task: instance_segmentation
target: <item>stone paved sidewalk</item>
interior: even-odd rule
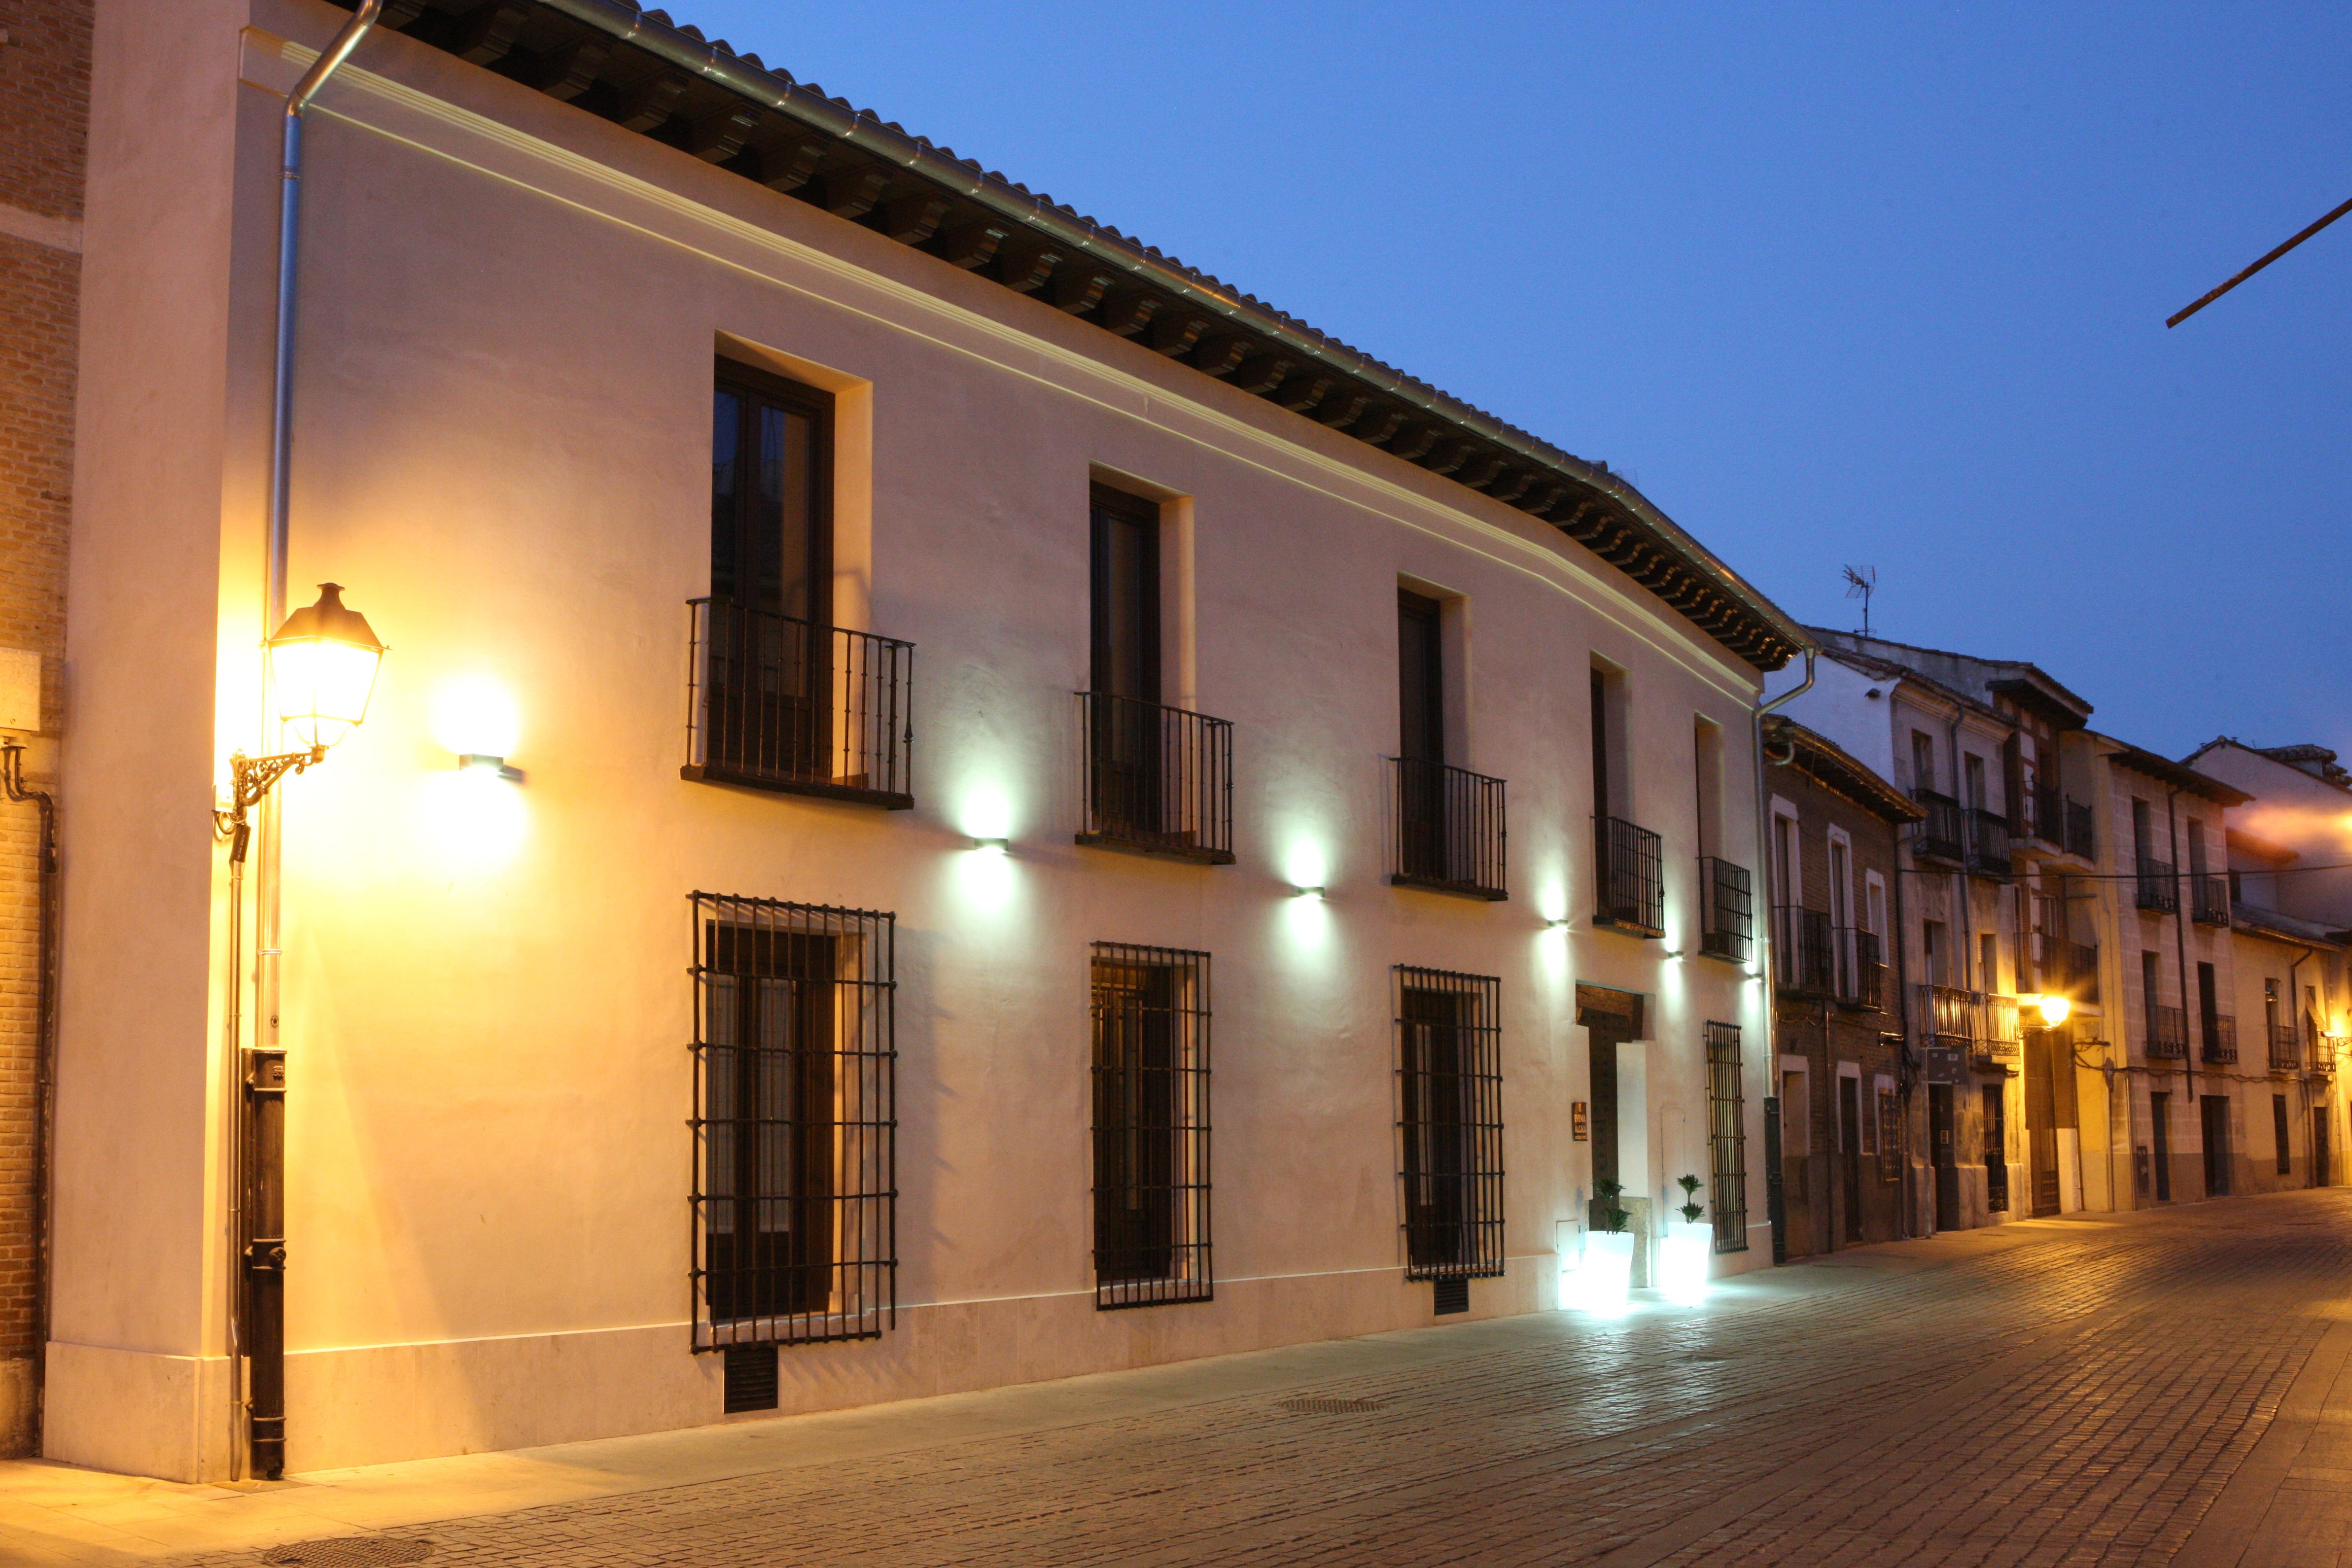
[[[729,1428],[776,1439],[764,1458],[730,1459],[730,1473],[590,1495],[377,1531],[365,1558],[339,1548],[217,1552],[178,1561],[209,1565],[411,1560],[443,1565],[761,1564],[1872,1564],[2150,1563],[2268,1565],[2352,1563],[2352,1375],[2336,1383],[2352,1348],[2352,1190],[2223,1201],[2146,1216],[2032,1223],[1845,1254],[1739,1283],[1705,1309],[1644,1308],[1613,1323],[1554,1313],[1083,1381],[1086,1393],[1013,1391],[884,1411]],[[16,1520],[0,1477],[0,1561]]]

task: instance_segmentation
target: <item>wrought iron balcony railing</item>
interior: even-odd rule
[[[1599,904],[1597,922],[1647,936],[1663,936],[1663,887],[1661,835],[1625,821],[1612,817],[1598,819],[1596,837]]]
[[[2187,1054],[2188,1032],[2185,1014],[2181,1008],[2149,1003],[2144,1009],[2145,1054],[2152,1060],[2184,1060]]]
[[[2142,857],[2137,866],[2137,905],[2140,910],[2167,913],[2176,912],[2179,906],[2178,879],[2175,867],[2169,862]]]
[[[1775,984],[1785,993],[1792,995],[1832,995],[1836,970],[1829,914],[1798,905],[1775,905],[1772,912]]]
[[[1082,783],[1080,843],[1219,864],[1233,863],[1232,815],[1233,724],[1184,709],[1100,693],[1079,693]]]
[[[2230,1064],[2239,1061],[2234,1016],[2209,1012],[2200,1017],[2200,1057],[2207,1063]]]
[[[1917,997],[1916,1019],[1922,1033],[1932,1043],[1948,1047],[1966,1049],[1972,1046],[1977,1034],[1976,993],[1954,988],[1923,983],[1915,988]]]
[[[2300,1032],[2294,1024],[2273,1022],[2269,1025],[2269,1064],[2273,1071],[2291,1071],[2300,1070],[2303,1064],[2304,1054]]]
[[[1834,995],[1841,1005],[1857,1009],[1874,1010],[1883,1009],[1885,968],[1877,935],[1870,931],[1853,927],[1832,927],[1832,943],[1836,963]]]
[[[2231,922],[2231,899],[2229,879],[2227,873],[2203,873],[2190,875],[2192,918],[2196,923],[2226,927]]]
[[[1395,797],[1391,808],[1391,883],[1495,901],[1507,898],[1505,782],[1442,763],[1401,758],[1391,759]]]
[[[2087,860],[2095,858],[2095,845],[2092,808],[2087,804],[2068,799],[2064,802],[2064,831],[2063,847],[2069,854]]]
[[[1927,811],[1915,841],[1915,854],[1917,859],[1948,862],[1957,866],[1966,862],[1964,812],[1958,801],[1928,789],[1914,789],[1912,799]]]
[[[912,808],[912,643],[743,608],[722,599],[691,601],[688,759],[682,772],[688,779],[859,801],[900,810]]]
[[[1748,869],[1717,857],[1701,857],[1698,861],[1701,921],[1700,953],[1742,964],[1749,959],[1752,946],[1753,904],[1750,875]]]
[[[2013,875],[2010,821],[2006,817],[1979,808],[1970,813],[1969,870],[1979,875],[2005,880]]]

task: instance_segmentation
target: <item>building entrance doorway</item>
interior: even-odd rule
[[[2228,1095],[2204,1095],[2200,1098],[2206,1194],[2210,1197],[2228,1195],[2231,1190],[2231,1157],[2229,1120],[2230,1101]]]
[[[1628,1041],[1641,1038],[1643,998],[1638,994],[1579,984],[1577,1020],[1588,1030],[1590,1103],[1590,1148],[1596,1202],[1603,1183],[1625,1184],[1636,1197],[1646,1188],[1646,1172],[1633,1172],[1630,1183],[1622,1159],[1624,1109],[1620,1081],[1621,1050]]]
[[[1841,1177],[1839,1197],[1842,1212],[1842,1230],[1845,1241],[1858,1243],[1864,1239],[1862,1207],[1862,1170],[1860,1082],[1857,1077],[1841,1075],[1839,1079],[1839,1139],[1838,1160]]]
[[[1960,1207],[1957,1146],[1954,1084],[1929,1084],[1928,1107],[1930,1154],[1935,1180],[1936,1229],[1940,1230],[1958,1229]]]
[[[2053,1030],[2029,1030],[2025,1036],[2025,1103],[2031,1192],[2029,1208],[2033,1217],[2056,1215],[2062,1207],[2057,1130],[2059,1125],[2058,1088],[2060,1041]]]
[[[2159,1203],[2172,1200],[2172,1175],[2168,1127],[2169,1092],[2156,1092],[2150,1093],[2150,1107],[2155,1196]]]

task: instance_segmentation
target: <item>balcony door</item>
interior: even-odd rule
[[[730,363],[720,364],[715,388],[712,460],[711,622],[708,657],[709,765],[715,769],[823,781],[832,777],[832,648],[829,624],[832,563],[832,398],[827,392]]]
[[[1402,874],[1439,882],[1453,880],[1447,851],[1442,607],[1438,600],[1401,589],[1398,597],[1400,705],[1399,771]]]
[[[1091,491],[1090,765],[1097,815],[1112,831],[1151,836],[1163,829],[1160,517],[1156,503],[1097,485]]]

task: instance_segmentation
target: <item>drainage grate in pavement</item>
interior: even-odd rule
[[[1381,1402],[1373,1399],[1301,1396],[1285,1398],[1279,1402],[1281,1407],[1293,1413],[1317,1415],[1354,1414],[1375,1411],[1381,1408]]]
[[[425,1541],[371,1536],[302,1542],[276,1548],[265,1554],[263,1563],[286,1568],[383,1568],[388,1566],[421,1563],[434,1552],[432,1543]]]

